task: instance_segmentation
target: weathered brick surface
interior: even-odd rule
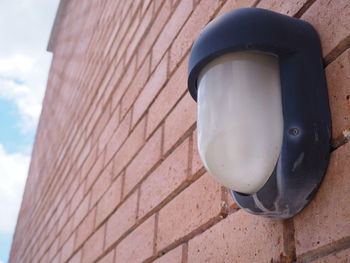
[[[103,250],[104,244],[105,226],[102,226],[90,237],[84,245],[83,250],[82,258],[82,262],[93,262],[102,254]]]
[[[85,186],[85,193],[88,192],[98,177],[100,177],[100,175],[104,167],[104,155],[100,155],[97,160],[95,164],[88,175],[87,176]]]
[[[74,241],[75,237],[76,236],[72,235],[71,236],[64,244],[62,250],[61,257],[61,261],[64,262],[69,258],[72,253],[74,249]]]
[[[109,168],[106,168],[98,177],[91,189],[91,194],[90,207],[94,206],[104,193],[111,184],[112,180],[112,172],[111,170],[112,166],[110,163]]]
[[[89,204],[91,196],[89,193],[88,195],[86,195],[84,199],[79,206],[75,212],[74,216],[73,217],[73,229],[74,229],[80,224],[83,219],[87,214],[89,210]]]
[[[152,102],[154,98],[165,83],[167,76],[167,68],[168,58],[169,57],[165,56],[153,73],[144,88],[135,102],[133,109],[133,115],[132,120],[133,124],[135,124],[146,110],[151,102]]]
[[[102,263],[112,263],[116,261],[114,261],[115,255],[115,250],[113,250],[111,251],[100,260],[97,262]]]
[[[107,248],[120,238],[127,230],[135,224],[136,220],[136,213],[137,197],[136,192],[126,200],[119,208],[109,219],[106,224],[107,224],[106,237],[106,246]]]
[[[174,151],[167,159],[163,161],[157,169],[141,184],[140,188],[140,192],[139,209],[138,216],[142,217],[164,200],[176,189],[185,182],[188,177],[188,154],[189,142],[187,139],[183,144]]]
[[[212,178],[205,174],[197,181],[188,187],[160,211],[159,216],[157,243],[158,250],[160,250],[191,233],[191,232],[212,221],[220,217],[221,207],[221,186],[216,182]]]
[[[257,7],[274,11],[285,14],[290,16],[294,16],[305,4],[309,2],[308,0],[289,1],[287,0],[262,0],[258,3]]]
[[[118,246],[117,244],[116,253],[116,258],[117,262],[142,262],[146,259],[152,256],[153,252],[154,245],[155,221],[155,216],[154,215],[128,235]]]
[[[75,247],[76,248],[80,247],[80,245],[84,243],[84,242],[91,233],[93,233],[95,220],[96,214],[96,209],[93,209],[83,221],[79,226],[76,233],[75,244],[74,248]]]
[[[196,105],[190,95],[187,92],[185,95],[170,114],[167,118],[165,122],[164,135],[164,152],[166,152],[176,143],[178,139],[180,139],[183,134],[191,128],[191,126],[195,124],[196,118]]]
[[[156,133],[149,140],[140,151],[130,164],[126,169],[125,174],[124,195],[127,195],[134,186],[141,180],[157,161],[159,161],[161,154],[162,129],[158,129]]]
[[[115,132],[112,136],[106,147],[106,153],[105,162],[109,162],[122,143],[124,142],[126,138],[129,133],[131,121],[131,112],[124,117],[124,118]]]
[[[180,1],[174,12],[173,12],[164,29],[157,40],[153,46],[152,51],[152,62],[151,64],[153,69],[157,65],[161,58],[164,54],[166,50],[174,40],[174,38],[189,16],[193,9],[193,1]]]
[[[328,84],[330,105],[331,109],[332,117],[333,138],[337,138],[342,135],[345,130],[350,130],[350,91],[349,87],[350,79],[350,48],[342,54],[326,68],[326,75]]]
[[[122,176],[119,176],[110,186],[108,190],[105,193],[100,200],[97,205],[96,224],[97,225],[99,225],[119,204],[121,200],[122,188]]]
[[[68,262],[69,263],[81,263],[82,250],[78,250],[80,251],[76,253]],[[48,261],[44,261],[42,262],[46,262]]]
[[[149,77],[150,71],[149,72],[150,62],[150,58],[148,57],[144,62],[142,66],[135,77],[135,78],[130,85],[130,86],[125,93],[122,99],[121,104],[121,116],[123,119],[123,117],[129,109],[143,88],[146,82]]]
[[[182,245],[181,245],[176,248],[168,252],[164,255],[157,259],[158,260],[152,261],[155,263],[180,263],[185,262],[183,259],[183,250]]]
[[[349,0],[281,0],[124,0],[61,0],[66,5],[52,46],[53,58],[26,186],[9,262],[68,262],[75,263],[98,262],[107,263],[144,262],[292,262],[348,262],[350,244],[349,205],[349,143],[345,138],[350,126],[350,28],[349,24],[350,10]],[[233,9],[252,6],[271,10],[309,21],[318,31],[322,44],[333,124],[333,150],[329,168],[319,192],[309,206],[293,219],[284,222],[256,217],[240,210],[226,190],[206,173],[197,151],[196,104],[187,92],[187,65],[192,44],[202,28],[215,17]]]
[[[187,60],[185,60],[172,76],[164,88],[160,93],[156,100],[149,109],[148,117],[147,130],[147,136],[153,132],[154,130],[165,117],[180,98],[181,95],[186,91],[187,75]]]
[[[109,141],[115,130],[118,126],[119,122],[119,115],[120,115],[118,110],[115,110],[112,115],[109,121],[104,130],[99,138],[98,146],[99,148],[99,153],[101,153],[104,148]]]
[[[116,154],[113,159],[113,171],[115,175],[118,175],[125,167],[131,160],[144,143],[145,123],[145,119],[143,119],[136,127],[130,135],[131,136],[127,137],[125,143],[122,145],[120,149]]]
[[[331,1],[325,0],[318,0],[308,9],[301,18],[311,23],[316,29],[321,39],[323,51],[324,56],[335,56],[335,54],[329,54],[334,52],[334,50],[342,49],[350,44],[350,29],[349,25],[350,7],[349,2],[346,0]]]
[[[350,144],[346,144],[332,153],[328,171],[322,184],[314,199],[300,214],[295,217],[296,243],[297,254],[302,254],[306,252],[323,246],[343,238],[350,236],[350,222],[349,217],[350,213],[349,198],[348,194],[350,190],[350,166],[347,164],[350,157]]]
[[[241,263],[248,262],[278,262],[283,249],[282,225],[281,221],[267,219],[250,215],[243,211],[239,211],[229,216],[203,233],[190,240],[188,250],[188,262],[237,262]]]

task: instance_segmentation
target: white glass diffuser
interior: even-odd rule
[[[283,133],[283,120],[279,66],[277,57],[268,54],[249,52],[236,52],[219,57],[205,67],[200,74],[198,82],[198,144],[200,156],[208,172],[225,186],[237,192],[248,194],[256,193],[268,180],[274,169],[281,150]]]

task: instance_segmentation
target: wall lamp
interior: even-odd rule
[[[198,36],[191,51],[189,62],[188,89],[192,97],[198,104],[198,146],[201,159],[209,173],[229,189],[232,196],[238,205],[250,213],[273,218],[290,218],[299,212],[312,198],[320,185],[326,171],[329,159],[331,131],[331,122],[326,83],[324,74],[320,41],[315,29],[307,22],[270,11],[256,8],[242,8],[227,13],[210,22]]]

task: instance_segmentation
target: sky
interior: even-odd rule
[[[56,12],[59,0],[0,0],[0,122],[0,263],[7,263],[14,230],[16,223],[28,170],[37,125],[41,110],[52,54],[46,51],[50,33]]]

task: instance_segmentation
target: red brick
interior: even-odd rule
[[[115,262],[114,259],[115,251],[114,249],[111,251],[100,260],[99,259],[98,263],[111,263]]]
[[[119,21],[115,21],[113,29],[111,32],[108,37],[109,38],[105,46],[104,55],[103,53],[103,58],[110,60],[111,58],[108,54],[110,51],[112,47],[112,45],[116,37],[118,32],[119,32],[120,26]],[[117,24],[118,22],[118,25],[115,24]]]
[[[113,243],[119,239],[127,230],[135,224],[136,220],[137,193],[136,192],[128,198],[117,210],[109,219],[106,224],[107,225],[106,238],[106,248],[110,247]]]
[[[153,46],[152,51],[152,60],[151,69],[155,68],[155,67],[159,62],[172,42],[183,25],[191,13],[193,9],[193,1],[180,1],[180,2],[176,9],[173,13],[157,40]]]
[[[70,213],[69,209],[70,209],[68,205],[63,212],[59,217],[57,225],[58,232],[62,229],[68,220],[69,216],[70,216],[69,211]]]
[[[70,263],[81,263],[82,250],[81,249],[67,262]]]
[[[124,192],[124,196],[128,194],[133,187],[138,183],[161,157],[161,149],[162,131],[163,130],[159,129],[148,141],[137,155],[126,169],[125,175]]]
[[[163,161],[159,167],[143,182],[140,188],[140,202],[138,216],[140,219],[163,201],[175,190],[185,183],[188,178],[188,164],[189,140],[186,140],[183,144],[176,149],[167,159]]]
[[[343,131],[350,128],[350,89],[349,91],[350,75],[348,74],[350,71],[350,48],[340,56],[326,68],[326,73],[328,88],[330,105],[332,117],[332,134],[333,138],[337,138],[342,135]]]
[[[106,126],[110,118],[111,114],[111,103],[108,103],[103,109],[102,115],[99,117],[92,133],[92,144],[95,144],[98,140]],[[103,105],[99,106],[102,107],[102,106]]]
[[[75,246],[74,246],[76,250],[81,245],[82,245],[88,237],[92,234],[94,229],[94,225],[96,214],[96,209],[92,209],[89,214],[85,218],[79,226],[76,233]]]
[[[97,94],[95,98],[96,100],[100,100],[104,95],[107,90],[108,93],[108,84],[109,84],[112,77],[115,72],[112,70],[115,68],[111,67],[109,67],[106,69],[106,73],[103,79]],[[107,101],[103,101],[103,98],[102,101],[102,105],[106,105],[105,102]]]
[[[81,174],[82,178],[85,178],[90,172],[93,166],[96,161],[98,152],[98,148],[96,145],[91,151],[88,156],[81,169]]]
[[[342,263],[346,263],[350,262],[350,249],[346,249],[327,256],[311,262],[316,263],[333,263],[337,262]]]
[[[104,130],[99,138],[98,147],[99,150],[98,153],[99,155],[103,150],[118,126],[119,122],[119,113],[116,109],[111,115],[111,117],[109,121]]]
[[[105,229],[105,225],[104,225],[98,229],[88,240],[84,245],[83,250],[82,258],[82,262],[86,263],[93,262],[97,259],[97,257],[101,255],[103,251],[104,241]]]
[[[185,95],[172,111],[167,118],[165,122],[164,135],[164,152],[167,152],[176,142],[179,139],[191,128],[191,126],[195,124],[196,120],[196,103],[187,92]]]
[[[170,72],[174,71],[173,70],[182,59],[189,50],[193,43],[195,39],[206,24],[210,21],[212,17],[220,6],[221,6],[222,2],[221,0],[202,0],[196,7],[194,11],[189,18],[184,26],[181,30],[177,37],[173,42],[170,51],[170,63],[169,61]],[[183,75],[187,77],[187,73]]]
[[[184,93],[187,92],[187,69],[188,63],[187,58],[176,71],[162,90],[157,98],[151,106],[148,113],[147,130],[146,136],[148,137],[165,117],[171,109],[177,102]]]
[[[138,49],[138,67],[140,63],[141,64],[148,53],[157,37],[160,33],[168,19],[171,13],[171,2],[169,1],[158,0],[155,4],[156,4],[155,10],[157,11],[158,9],[158,5],[162,4],[162,7],[155,17],[149,31],[145,36],[143,40],[142,40]]]
[[[107,145],[106,150],[105,163],[108,163],[116,152],[117,152],[119,148],[125,140],[127,137],[129,133],[131,120],[131,112],[129,112],[122,121],[116,131]]]
[[[137,10],[142,8],[142,1],[140,0],[134,0],[132,6],[132,13],[133,15],[136,11]],[[130,10],[129,11],[130,13]]]
[[[155,221],[155,217],[153,216],[147,220],[126,237],[116,248],[116,258],[117,262],[142,262],[146,259],[152,256],[153,252],[154,243]]]
[[[67,200],[71,201],[74,194],[75,194],[77,190],[80,185],[80,181],[79,183],[80,177],[80,173],[78,174],[73,174],[75,179],[73,180],[72,181],[69,185],[68,192],[67,190],[66,196]]]
[[[251,7],[253,3],[257,2],[253,0],[227,0],[220,10],[219,11],[217,15],[218,16],[224,13],[231,11],[235,9],[246,7]]]
[[[113,71],[113,75],[104,94],[103,101],[104,102],[105,102],[111,98],[112,102],[111,108],[112,110],[116,109],[116,108],[120,101],[120,99],[123,94],[124,93],[127,86],[124,86],[124,87],[123,91],[122,89],[118,90],[119,86],[118,84],[121,78],[125,73],[124,61],[123,60],[119,61],[113,60],[112,64],[110,66],[110,70]]]
[[[85,188],[85,193],[87,193],[90,189],[96,180],[100,175],[103,169],[105,161],[104,160],[104,154],[101,154],[98,158],[95,164],[92,169],[88,175],[86,179]]]
[[[126,61],[128,61],[133,54],[134,56],[135,50],[135,49],[139,43],[139,42],[143,40],[144,36],[144,35],[149,28],[149,27],[153,25],[151,23],[153,16],[153,10],[152,5],[147,11],[143,17],[142,20],[139,25],[126,51]]]
[[[349,18],[350,14],[350,6],[348,0],[328,1],[330,0],[318,0],[308,9],[301,18],[311,23],[316,29],[321,39],[322,46],[323,50],[323,55],[326,56],[339,44],[343,41],[350,36]]]
[[[136,127],[126,140],[124,144],[122,146],[120,150],[115,156],[113,160],[113,170],[116,176],[117,175],[118,175],[132,159],[144,143],[145,122],[144,118]]]
[[[291,16],[294,16],[308,1],[309,0],[290,1],[284,0],[280,1],[272,0],[261,0],[257,6],[259,8],[267,9],[284,14]]]
[[[153,261],[153,263],[180,263],[185,262],[182,260],[182,256],[183,250],[182,252],[182,247],[181,245],[176,248],[168,252],[164,255],[157,259],[158,260]]]
[[[163,86],[166,80],[167,76],[167,69],[168,57],[166,56],[161,62],[151,76],[144,88],[135,102],[133,109],[132,126],[137,122],[146,110],[155,97],[156,95]]]
[[[87,141],[84,145],[84,148],[82,150],[79,154],[77,161],[77,167],[80,168],[84,161],[85,161],[91,150],[91,140]]]
[[[105,192],[110,185],[112,181],[112,163],[110,163],[110,165],[104,169],[97,179],[91,190],[92,191],[91,196],[90,208],[91,206],[92,208],[101,197]]]
[[[60,262],[61,252],[60,252],[57,254],[56,255],[52,261],[50,262],[53,263],[59,263]]]
[[[144,62],[140,69],[138,71],[135,77],[127,90],[124,95],[121,102],[121,116],[123,119],[123,117],[130,108],[133,103],[143,88],[149,76],[150,72],[149,73],[150,63],[150,57],[148,57]]]
[[[153,9],[152,4],[150,6],[150,3],[154,3],[150,1],[152,0],[144,0],[142,3],[142,14],[144,14],[144,13],[147,9],[148,8],[152,10]]]
[[[46,262],[50,262],[49,255],[48,256],[48,251],[42,256],[44,257],[41,257],[40,261],[37,261],[41,263]]]
[[[97,207],[96,226],[97,226],[113,211],[120,202],[121,200],[122,177],[120,175],[111,185],[109,188],[100,200],[97,205]]]
[[[117,55],[116,58],[117,60],[121,58],[123,56],[125,56],[126,59],[125,62],[128,63],[128,59],[130,58],[130,53],[128,57],[127,49],[131,46],[130,42],[137,29],[139,25],[140,19],[139,10],[137,10],[137,14],[133,18],[130,25],[128,25],[125,36],[121,35],[121,41],[117,51]],[[131,13],[129,9],[128,11],[129,13],[128,17],[131,17],[132,15],[132,11]],[[133,2],[134,4],[136,0],[134,0]]]
[[[131,27],[132,23],[132,18],[131,11],[129,16],[125,16],[125,12],[129,9],[132,2],[128,0],[123,6],[124,10],[123,8],[122,14],[118,14],[119,17],[120,15],[121,21],[121,26],[117,33],[116,37],[114,38],[113,43],[110,49],[110,51],[108,57],[115,58],[118,62],[121,58],[122,53],[117,51],[121,48],[120,47],[125,40],[125,37],[127,34],[128,29]],[[132,29],[135,30],[135,27]],[[136,25],[135,23],[132,25]]]
[[[79,134],[83,134],[84,129],[85,127],[85,132],[89,135],[90,135],[95,125],[102,113],[103,108],[101,107],[97,107],[97,105],[96,105],[98,101],[95,100],[89,108],[88,110],[87,108],[87,114],[81,127],[79,127]],[[79,108],[88,105],[90,102],[91,104],[91,97],[87,98],[85,98],[84,103],[82,106],[78,105]],[[81,111],[84,112],[85,112],[85,110]],[[84,137],[81,138],[85,138],[85,135]],[[93,81],[91,80],[90,80],[91,82]],[[80,103],[82,103],[81,100]]]
[[[115,108],[118,103],[119,103],[121,98],[125,92],[133,78],[136,70],[136,59],[134,58],[126,68],[126,71],[122,71],[121,74],[122,78],[119,84],[116,88],[112,98],[112,108]]]
[[[65,242],[63,248],[62,247],[61,260],[62,262],[66,262],[68,258],[72,255],[74,248],[74,241],[75,235],[71,235],[69,239]]]
[[[73,218],[73,229],[74,229],[79,225],[83,218],[87,215],[89,208],[89,204],[91,195],[89,194],[87,195],[86,195],[82,202],[81,202],[79,206],[75,212]]]
[[[70,208],[70,215],[74,213],[76,210],[78,206],[84,197],[85,180],[79,187],[75,193],[71,201]]]
[[[62,247],[72,233],[73,227],[73,218],[71,218],[64,227],[61,232],[59,239],[59,247]]]
[[[299,214],[294,219],[295,228],[296,246],[297,254],[299,255],[311,250],[313,250],[325,245],[329,244],[342,238],[350,236],[350,222],[349,220],[350,210],[348,193],[350,192],[350,166],[347,165],[350,158],[350,144],[348,143],[332,152],[330,162],[327,173],[315,197],[307,207]]]
[[[49,249],[48,256],[48,261],[51,261],[55,255],[56,255],[58,251],[59,241],[58,239],[54,239],[56,240],[54,241]]]
[[[188,252],[188,262],[238,262],[242,263],[261,262],[280,262],[280,256],[283,251],[283,239],[282,234],[283,230],[282,221],[267,219],[262,217],[258,217],[241,210],[232,214],[204,232],[189,241]]]
[[[211,221],[216,220],[220,218],[221,208],[221,189],[220,185],[207,175],[203,175],[203,176],[187,188],[176,197],[159,212],[159,217],[157,243],[157,249],[160,250],[166,247],[172,243],[182,238]]]

